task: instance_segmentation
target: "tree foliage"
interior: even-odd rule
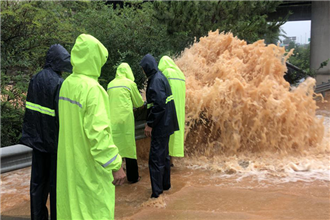
[[[115,2],[97,1],[1,1],[1,17],[2,21],[1,34],[1,70],[2,82],[1,87],[2,129],[2,146],[17,143],[21,129],[25,98],[30,78],[43,67],[47,50],[52,44],[61,43],[69,52],[73,46],[76,38],[81,33],[91,34],[96,37],[105,45],[109,52],[109,58],[102,71],[99,81],[104,88],[115,77],[116,67],[122,62],[127,62],[131,66],[139,88],[143,88],[145,80],[138,63],[145,54],[150,53],[158,59],[165,54],[171,56],[179,55],[181,51],[203,36],[207,35],[208,31],[218,29],[225,32],[232,32],[239,37],[250,42],[266,38],[269,43],[278,37],[279,27],[284,21],[268,22],[266,14],[274,11],[279,2],[209,1],[201,1],[145,2],[139,1],[125,2],[119,5]]]
[[[292,40],[286,50],[289,51],[293,49],[294,51],[293,55],[289,58],[288,62],[297,67],[302,71],[297,71],[289,70],[285,77],[287,81],[293,84],[297,83],[299,80],[309,77],[307,76],[314,77],[317,71],[326,66],[327,66],[330,59],[324,61],[320,63],[318,68],[316,69],[310,69],[310,44],[306,45],[301,45],[297,44],[293,41]]]
[[[288,51],[292,49],[294,49],[294,54],[289,58],[289,62],[298,67],[306,73],[307,75],[312,76],[313,76],[312,70],[311,72],[310,69],[310,44],[306,45],[308,46],[303,45],[299,45],[295,44],[292,40],[292,42],[290,42],[288,47],[287,49]]]
[[[278,39],[279,31],[279,27],[286,21],[281,19],[277,21],[267,21],[267,14],[275,11],[277,6],[282,2],[276,1],[178,1],[158,1],[153,4],[157,12],[156,17],[161,23],[167,24],[167,29],[169,34],[172,35],[175,41],[173,45],[181,50],[185,48],[195,40],[206,34],[210,30],[214,31],[218,29],[222,32],[231,32],[240,38],[249,42],[253,42],[260,39],[266,39],[266,42],[271,43]]]
[[[7,1],[5,2],[1,2],[1,16],[2,20],[1,35],[1,65],[2,63],[1,70],[6,72],[7,74],[18,69],[25,71],[30,71],[30,75],[33,74],[36,69],[42,67],[47,49],[53,44],[60,43],[67,47],[71,45],[74,38],[72,32],[75,28],[72,22],[72,18],[68,12],[57,2],[44,2],[40,1],[26,2],[19,2]]]
[[[60,43],[67,47],[71,47],[74,37],[71,32],[74,28],[72,24],[72,19],[67,12],[58,2],[29,2],[7,1],[1,1],[1,17],[2,21],[1,32],[1,123],[1,146],[17,143],[20,135],[22,124],[22,119],[24,112],[23,108],[29,81],[32,75],[43,67],[45,60],[45,54],[51,44]]]
[[[84,11],[77,12],[75,16],[75,21],[77,25],[80,24],[85,28],[85,32],[94,36],[98,39],[108,48],[109,56],[108,60],[102,71],[100,82],[104,87],[114,78],[117,66],[122,62],[127,62],[131,67],[135,76],[138,87],[142,89],[145,78],[139,66],[139,62],[145,54],[150,53],[157,57],[168,52],[169,42],[169,37],[166,32],[166,27],[159,23],[155,23],[153,16],[155,12],[152,3],[131,3],[130,5],[116,10],[111,6],[103,4],[103,1],[89,5],[91,6]]]

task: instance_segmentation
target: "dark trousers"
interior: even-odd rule
[[[48,220],[48,210],[46,206],[48,195],[50,192],[50,206],[51,220],[56,220],[56,171],[57,155],[49,153],[44,153],[34,149],[33,151],[32,160],[31,178],[30,187],[30,197],[31,219],[34,220]]]
[[[164,191],[162,190],[167,190],[171,188],[170,177],[170,159],[168,146],[169,140],[169,136],[165,137],[151,138],[151,144],[149,158],[149,169],[152,189],[152,193],[151,197],[157,198]]]
[[[139,180],[139,176],[137,160],[136,159],[126,158],[125,157],[126,165],[126,172],[127,180],[132,183],[134,183],[138,181]]]

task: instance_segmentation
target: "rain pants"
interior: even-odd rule
[[[121,157],[118,153],[118,148],[114,145],[111,134],[108,95],[98,82],[98,78],[101,73],[101,68],[106,62],[108,55],[108,51],[97,39],[90,35],[82,34],[77,38],[71,53],[71,62],[73,66],[73,73],[64,81],[60,91],[59,100],[59,132],[57,182],[57,215],[58,219],[114,219],[115,193],[115,187],[112,183],[113,179],[112,171],[118,171],[121,166]]]
[[[127,63],[123,63],[118,66],[116,74],[115,79],[110,82],[107,87],[107,92],[109,96],[110,108],[110,114],[112,134],[113,140],[115,144],[119,149],[119,153],[123,158],[127,158],[136,159],[135,128],[133,109],[133,107],[136,108],[141,107],[144,103],[141,95],[134,80],[135,80],[134,76],[130,67]]]
[[[70,61],[70,54],[59,43],[51,46],[46,55],[46,63],[43,70],[32,77],[29,84],[26,102],[26,109],[23,121],[22,138],[21,136],[20,143],[33,148],[30,189],[30,197],[31,219],[48,219],[48,211],[46,205],[48,194],[50,192],[50,202],[51,220],[56,219],[56,161],[58,130],[58,93],[63,80],[60,75],[62,71],[71,72],[72,68]]]
[[[166,56],[163,56],[160,61],[158,67],[159,69],[164,75],[167,78],[172,90],[179,126],[179,130],[174,132],[170,137],[169,144],[169,155],[175,157],[184,157],[184,139],[185,117],[185,92],[186,94],[185,77],[182,72],[170,57]]]
[[[169,136],[174,133],[174,131],[178,130],[178,124],[173,97],[170,86],[166,78],[158,69],[157,64],[153,56],[148,54],[141,60],[140,64],[148,78],[147,91],[146,89],[147,106],[148,110],[147,115],[147,122],[148,126],[152,127],[151,140],[151,144],[149,156],[149,167],[152,189],[152,193],[151,197],[158,197],[164,190],[168,190],[171,186],[170,179],[170,159],[168,149]]]

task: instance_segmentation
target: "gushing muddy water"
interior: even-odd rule
[[[285,62],[292,52],[286,53],[284,48],[273,45],[266,46],[262,40],[249,44],[232,36],[232,34],[220,34],[216,32],[210,32],[209,36],[202,38],[190,48],[185,50],[182,55],[176,62],[185,74],[187,91],[186,112],[186,127],[187,154],[213,156],[221,154],[232,155],[241,154],[246,152],[259,154],[265,152],[279,152],[284,155],[293,152],[301,152],[309,150],[324,152],[326,146],[321,145],[324,132],[324,127],[321,119],[315,117],[316,104],[313,99],[315,80],[310,78],[296,88],[290,88],[289,84],[283,77],[286,70]]]
[[[326,94],[326,102],[316,101],[313,93],[314,79],[309,79],[294,89],[282,78],[286,69],[285,62],[292,52],[286,54],[283,48],[272,45],[265,46],[262,40],[251,45],[228,34],[224,35],[217,32],[210,32],[208,36],[184,51],[176,62],[186,75],[186,131],[185,158],[175,158],[171,175],[172,181],[172,188],[157,199],[150,199],[151,189],[147,162],[149,151],[150,139],[137,140],[137,149],[141,181],[135,184],[126,184],[116,188],[116,219],[291,219],[330,219],[330,191],[329,187],[330,177],[330,94]],[[1,214],[4,219],[8,216],[29,217],[29,189],[30,167],[13,172],[1,175]]]

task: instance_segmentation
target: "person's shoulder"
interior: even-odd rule
[[[114,85],[118,80],[115,78],[113,79],[108,83],[107,87]]]
[[[47,69],[43,69],[41,70],[35,74],[33,75],[31,79],[35,79],[44,77],[45,75],[46,77],[48,72]]]
[[[155,82],[159,82],[165,80],[163,79],[167,79],[166,78],[162,72],[161,71],[157,71],[153,77],[152,76],[151,81]]]
[[[176,70],[171,68],[168,68],[164,70],[163,73],[164,75],[168,74],[171,75],[176,74]]]
[[[43,69],[36,74],[31,78],[31,81],[33,81],[36,83],[38,82],[43,84],[50,85],[57,84],[61,82],[63,82],[63,78],[55,72],[53,70],[49,69],[45,68],[47,69]]]
[[[105,91],[104,87],[97,82],[94,86],[93,84],[93,87],[96,87],[103,91]]]
[[[157,76],[154,78],[162,79],[166,78],[166,77],[163,72],[159,71],[156,71],[158,72],[154,75]]]
[[[137,85],[135,82],[129,79],[125,78],[123,85],[129,87],[130,89],[134,89]]]

